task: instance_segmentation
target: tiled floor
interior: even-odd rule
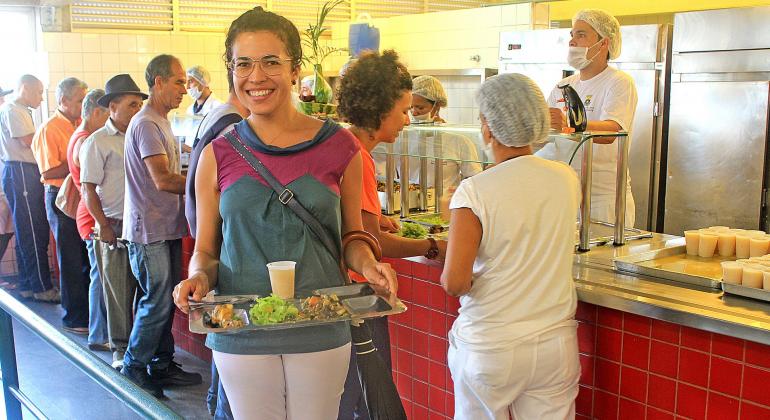
[[[14,333],[20,382],[21,388],[50,419],[76,419],[80,420],[108,418],[112,420],[140,418],[136,414],[69,362],[64,357],[19,323],[14,320]],[[209,364],[181,350],[177,349],[175,360],[183,365],[184,369],[200,372],[204,378],[203,384],[198,386],[165,389],[167,398],[162,401],[186,419],[210,419],[206,409],[205,398],[210,377]],[[61,309],[59,305],[44,304],[28,302],[28,306],[54,326],[61,327]],[[86,342],[85,336],[67,334],[69,338],[84,346]],[[107,352],[96,352],[106,362],[111,362],[111,354]],[[0,391],[0,418],[4,418],[5,410]],[[23,418],[34,418],[28,412]]]

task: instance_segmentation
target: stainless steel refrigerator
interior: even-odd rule
[[[671,97],[669,120],[664,232],[681,235],[683,230],[715,225],[724,225],[747,229],[768,228],[766,205],[767,177],[768,110],[770,70],[770,6],[683,13],[675,14],[673,41]]]
[[[632,191],[636,205],[636,228],[658,230],[659,175],[661,148],[664,143],[662,114],[667,96],[667,55],[670,56],[671,25],[636,25],[620,27],[623,41],[621,56],[609,64],[633,76],[638,93],[638,103],[633,125],[629,155],[631,160],[629,165]],[[533,79],[543,91],[545,98],[565,75],[565,71],[573,71],[566,61],[570,28],[503,32],[500,36],[500,52],[499,73],[522,73]]]

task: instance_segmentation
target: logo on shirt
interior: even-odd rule
[[[592,99],[592,95],[587,95],[585,100],[584,102],[585,106],[589,106],[591,103]]]

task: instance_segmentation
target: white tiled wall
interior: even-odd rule
[[[142,33],[125,31],[121,32],[58,33],[48,32],[43,34],[43,47],[48,57],[48,72],[42,76],[47,85],[49,112],[55,110],[55,86],[62,78],[73,76],[82,79],[92,88],[104,88],[104,83],[118,73],[128,73],[144,91],[148,90],[144,76],[144,70],[148,62],[157,54],[168,53],[178,56],[185,67],[200,64],[205,66],[212,75],[211,88],[220,99],[227,98],[227,83],[224,62],[222,56],[224,52],[224,34],[170,33]],[[181,113],[192,101],[186,96],[181,108]]]
[[[476,90],[480,87],[480,76],[437,76],[444,87],[447,94],[448,102],[448,106],[440,112],[443,119],[451,123],[458,124],[478,124],[478,107],[474,99]]]
[[[372,24],[380,30],[380,50],[395,49],[406,66],[415,70],[465,69],[474,68],[497,68],[499,56],[499,33],[505,31],[547,28],[549,24],[548,5],[524,3],[520,4],[393,17],[373,20]],[[474,95],[480,84],[480,78],[475,76],[438,76],[447,91],[449,105],[441,114],[450,123],[472,124],[478,122],[478,109],[474,102]],[[347,48],[349,24],[339,23],[332,26],[332,46]],[[325,66],[327,74],[336,74],[347,60],[347,56],[334,56]],[[480,61],[471,60],[472,56],[478,56]]]

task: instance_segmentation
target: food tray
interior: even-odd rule
[[[449,227],[448,222],[441,221],[443,222],[439,224],[429,222],[424,219],[434,219],[438,217],[438,215],[429,214],[427,215],[411,215],[403,219],[402,218],[402,222],[409,222],[418,224],[428,229],[430,234],[436,234],[448,231]]]
[[[222,333],[227,334],[248,331],[286,329],[322,325],[355,319],[366,319],[398,314],[406,311],[407,307],[393,294],[384,295],[378,294],[366,283],[314,290],[313,295],[328,294],[336,294],[342,305],[349,313],[343,316],[331,319],[290,321],[274,324],[259,325],[251,323],[247,312],[258,295],[243,295],[251,299],[249,303],[234,303],[234,312],[244,320],[245,326],[236,328],[211,328],[204,323],[204,317],[206,313],[210,313],[218,302],[225,303],[233,299],[233,296],[215,296],[205,299],[211,305],[199,305],[189,310],[189,330],[194,333],[204,334],[211,333]],[[302,299],[293,299],[292,302],[298,307]]]
[[[748,287],[740,285],[729,283],[723,282],[722,287],[723,291],[728,294],[741,296],[755,299],[770,302],[770,290],[767,290],[759,288]]]
[[[682,245],[621,257],[615,257],[614,262],[615,268],[620,271],[660,278],[693,285],[717,289],[721,287],[722,272],[720,262],[734,260],[734,257],[723,257],[717,256],[710,258],[686,255],[686,246]]]

